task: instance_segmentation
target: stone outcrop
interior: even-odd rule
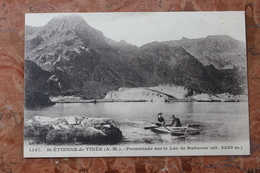
[[[228,93],[214,94],[203,93],[199,93],[190,89],[180,86],[171,85],[165,84],[167,85],[160,85],[152,87],[143,87],[129,88],[123,87],[125,88],[120,88],[117,90],[109,91],[104,99],[106,101],[137,101],[158,102],[174,102],[178,101],[191,102],[232,102],[247,101],[247,95],[233,95]]]
[[[28,120],[25,124],[25,130],[24,134],[26,138],[35,142],[45,143],[50,144],[80,144],[84,143],[89,144],[114,144],[120,142],[122,139],[122,133],[116,125],[114,121],[108,118],[90,118],[82,116],[57,117],[48,117],[36,116],[32,119]]]
[[[120,101],[141,101],[158,102],[164,102],[169,99],[173,97],[171,97],[164,93],[151,90],[147,88],[143,87],[139,87],[137,88],[120,88],[117,90],[109,91],[106,95],[105,100]]]
[[[25,100],[25,107],[27,108],[31,108],[46,107],[54,105],[55,103],[50,100],[48,95],[40,91],[35,91],[37,92],[30,92],[26,93]]]

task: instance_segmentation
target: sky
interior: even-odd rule
[[[245,14],[242,12],[137,12],[131,13],[127,12],[121,13],[113,12],[115,13],[76,13],[78,15],[82,16],[89,25],[99,30],[107,37],[116,41],[124,40],[129,43],[139,46],[155,41],[161,41],[178,40],[184,37],[192,39],[195,38],[204,38],[210,35],[227,35],[239,40],[244,41],[246,40],[245,33]],[[32,26],[43,26],[49,22],[53,17],[63,15],[70,15],[75,13],[27,13],[24,24]]]

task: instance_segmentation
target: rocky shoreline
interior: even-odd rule
[[[181,91],[184,93],[178,93],[178,96],[165,92],[158,92],[158,91],[145,88],[140,87],[142,88],[126,88],[120,89],[117,91],[109,91],[104,99],[98,99],[86,100],[78,96],[62,96],[50,97],[51,102],[58,103],[89,103],[112,102],[241,102],[248,101],[247,95],[233,95],[228,93],[216,94],[207,94],[203,93],[199,94],[195,94],[188,96],[184,95],[188,93]],[[180,95],[183,94],[182,96]]]
[[[122,139],[122,131],[118,128],[113,120],[108,118],[90,118],[82,116],[55,117],[50,117],[36,116],[32,119],[26,121],[25,126],[25,130],[24,135],[26,139],[34,143],[55,144],[78,144],[76,143],[83,144],[114,144],[119,143]]]
[[[248,101],[247,95],[245,94],[236,95],[228,93],[213,94],[209,93],[201,93],[193,91],[187,88],[181,86],[169,85],[158,85],[160,86],[150,87],[127,88],[119,88],[118,90],[110,91],[106,94],[106,97],[102,100],[121,101],[136,101],[159,102],[233,102]]]
[[[247,91],[245,90],[243,94],[236,95],[228,93],[221,93],[217,94],[197,92],[182,86],[178,86],[166,84],[167,85],[160,85],[152,87],[139,87],[129,88],[123,87],[116,90],[112,90],[107,92],[105,98],[95,99],[87,99],[80,96],[76,94],[74,95],[58,95],[54,96],[50,95],[40,92],[32,92],[31,94],[27,93],[25,100],[25,107],[30,108],[46,107],[54,105],[56,103],[89,103],[112,102],[247,102],[248,100]]]

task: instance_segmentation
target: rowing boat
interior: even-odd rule
[[[147,129],[152,129],[150,130],[157,133],[166,134],[170,134],[174,136],[180,136],[195,135],[200,134],[201,130],[201,129],[200,125],[189,125],[181,127],[162,126],[158,126],[155,124],[150,125],[152,126],[146,127],[144,128]]]

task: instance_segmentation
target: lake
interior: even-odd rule
[[[248,102],[176,102],[172,103],[156,102],[105,102],[103,103],[57,103],[56,105],[49,107],[30,110],[26,109],[25,112],[25,121],[34,117],[35,116],[47,116],[51,117],[70,116],[75,116],[80,115],[90,117],[105,117],[113,119],[118,125],[123,134],[123,138],[122,145],[129,144],[140,144],[144,143],[151,144],[164,143],[162,144],[181,143],[212,142],[216,141],[220,142],[248,140],[249,131],[248,126],[249,121],[248,114]],[[180,119],[183,125],[192,124],[201,125],[202,130],[200,135],[188,136],[185,140],[174,137],[168,134],[159,134],[155,133],[150,130],[144,130],[144,126],[150,126],[150,123],[153,123],[157,121],[157,113],[162,112],[165,119],[169,124],[171,121],[170,116],[173,114]]]

